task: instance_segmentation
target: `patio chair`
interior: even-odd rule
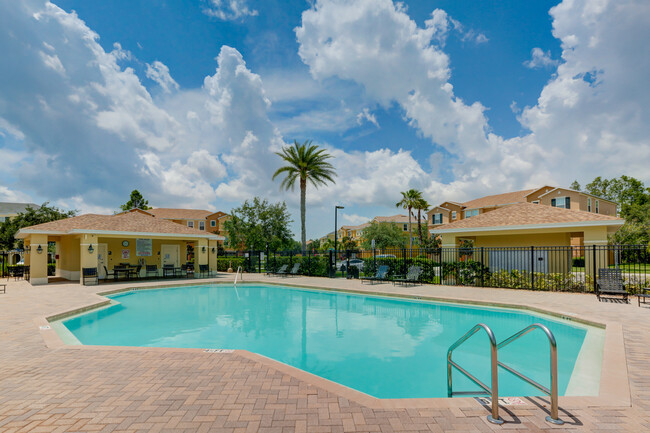
[[[406,287],[409,283],[414,285],[418,283],[422,270],[420,266],[410,266],[406,275],[405,278],[393,278],[393,284],[404,284]]]
[[[20,278],[24,278],[24,267],[22,266],[16,266],[13,270],[13,272],[14,280],[18,280]]]
[[[97,285],[98,283],[98,274],[96,266],[95,268],[82,268],[82,285],[86,285],[87,280],[94,280]]]
[[[209,278],[211,276],[211,272],[208,265],[206,264],[200,264],[199,267],[199,276],[202,277],[206,275],[206,273]]]
[[[128,277],[131,278],[139,278],[140,276],[140,272],[142,268],[142,265],[138,265],[137,267],[129,270]]]
[[[281,275],[285,273],[286,273],[288,266],[287,264],[283,264],[278,270],[274,272],[271,273],[274,275]]]
[[[156,264],[152,265],[146,265],[146,272],[145,274],[147,278],[151,275],[153,275],[156,277],[158,277],[158,269]]]
[[[617,269],[602,268],[598,270],[597,291],[597,297],[599,301],[603,298],[608,299],[619,299],[612,296],[622,296],[622,300],[629,304],[628,293],[624,285],[621,270]]]
[[[114,272],[109,272],[106,266],[103,266],[105,271],[105,275],[104,280],[106,280],[110,277],[114,279],[115,279],[115,275]]]
[[[367,281],[371,283],[372,284],[374,284],[374,282],[383,282],[387,281],[387,277],[388,271],[389,269],[387,265],[380,265],[375,275],[376,276],[362,277],[360,279],[362,282]]]
[[[286,277],[290,275],[294,276],[298,275],[298,271],[300,266],[300,263],[296,261],[290,271],[286,271],[278,274],[284,277]]]
[[[192,265],[190,264],[183,264],[185,265],[181,265],[181,274],[184,274],[186,278],[194,277],[194,270]]]

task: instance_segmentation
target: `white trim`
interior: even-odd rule
[[[584,196],[591,197],[601,200],[606,201],[613,204],[617,204],[619,203],[604,198],[587,193],[579,191],[577,191],[567,188],[557,187],[552,190],[546,193],[539,196],[539,198],[549,194],[558,189],[573,192]]]
[[[524,196],[525,197],[527,197],[545,188],[553,188],[553,187],[549,185],[545,185],[545,186],[540,187],[534,190],[530,193]]]
[[[444,228],[437,229],[436,234],[450,233],[483,232],[497,231],[520,230],[542,229],[563,228],[585,227],[604,226],[621,226],[624,224],[624,220],[603,220],[599,221],[587,221],[577,222],[553,223],[518,225],[490,226],[484,227]]]

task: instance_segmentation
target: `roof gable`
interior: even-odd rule
[[[487,196],[479,198],[463,203],[463,206],[467,209],[501,206],[504,205],[508,205],[516,203],[526,202],[526,196],[537,190],[534,189],[529,189],[527,190],[523,190]]]

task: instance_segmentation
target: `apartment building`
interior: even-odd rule
[[[36,209],[41,207],[33,203],[20,203],[4,202],[0,202],[0,224],[16,216],[20,213],[25,212],[28,208],[32,208]]]
[[[565,188],[548,186],[543,187],[500,194],[487,196],[461,203],[449,201],[443,203],[431,209],[428,213],[428,230],[435,230],[447,224],[476,216],[508,206],[520,203],[529,203],[566,209],[573,209],[602,215],[615,217],[617,213],[617,203],[586,193]]]

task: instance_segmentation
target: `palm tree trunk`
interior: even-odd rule
[[[301,210],[300,208],[301,214],[301,237],[302,251],[305,252],[306,250],[306,190],[306,179],[301,178],[300,182],[301,204],[300,202]]]
[[[418,209],[418,231],[420,243],[420,248],[422,248],[423,240],[421,222],[421,209]]]

